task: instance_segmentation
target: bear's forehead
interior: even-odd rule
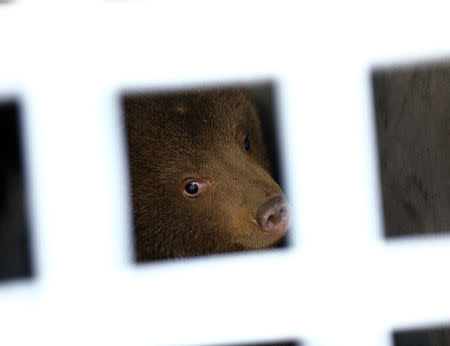
[[[251,100],[243,90],[230,89],[228,90],[217,90],[135,96],[125,98],[124,103],[126,116],[133,125],[133,130],[130,129],[131,141],[138,142],[143,147],[158,148],[158,151],[172,151],[181,153],[187,150],[194,152],[201,150],[211,150],[226,147],[230,140],[234,139],[241,128],[254,128],[259,122],[255,109]]]
[[[169,95],[161,97],[160,103],[162,110],[164,110],[176,121],[187,118],[193,121],[217,121],[224,120],[228,117],[240,117],[244,108],[250,103],[243,93],[236,91],[224,91],[194,92],[179,94]]]
[[[187,133],[191,136],[194,135],[208,134],[204,132],[222,133],[226,130],[233,130],[250,115],[252,104],[243,92],[231,91],[210,91],[163,95],[153,101],[155,106],[149,109],[149,116],[153,118],[152,120],[158,122],[160,127],[165,128],[169,127],[173,130],[177,130],[180,134]]]
[[[135,151],[133,158],[153,178],[161,176],[167,180],[172,174],[177,176],[182,172],[195,172],[212,169],[216,163],[228,160],[234,163],[234,156],[237,152],[241,153],[239,144],[244,134],[250,134],[253,144],[261,143],[261,136],[257,112],[249,96],[244,92],[233,90],[224,91],[194,92],[180,94],[133,96],[124,98],[124,107],[128,125],[128,138],[129,144]],[[263,159],[263,149],[256,145],[256,157]]]

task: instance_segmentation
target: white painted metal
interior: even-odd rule
[[[179,344],[194,345],[296,337],[309,345],[389,345],[392,328],[444,323],[450,319],[448,267],[450,240],[446,235],[385,243],[382,238],[369,75],[372,67],[449,56],[450,38],[446,3],[324,1],[316,2],[226,1],[72,1],[18,0],[0,5],[0,95],[18,95],[24,106],[28,178],[37,275],[33,280],[0,285],[0,345],[24,344],[123,345]],[[170,88],[269,79],[277,82],[287,177],[296,214],[295,245],[291,250],[244,255],[224,256],[136,267],[132,264],[130,250],[130,224],[126,162],[118,106],[118,94],[128,88]]]

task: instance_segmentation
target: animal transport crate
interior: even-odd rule
[[[19,259],[25,267],[0,281],[0,345],[233,345],[287,342],[304,345],[446,345],[445,331],[450,321],[448,265],[450,261],[450,239],[444,222],[432,232],[390,237],[386,232],[386,204],[381,193],[397,182],[383,179],[383,164],[378,154],[392,152],[379,144],[377,116],[381,112],[390,119],[398,106],[406,117],[441,108],[439,129],[449,130],[444,114],[450,110],[433,106],[435,92],[442,94],[446,79],[417,86],[418,94],[397,91],[434,68],[445,70],[450,54],[449,26],[445,4],[383,1],[374,2],[206,1],[95,0],[61,1],[11,0],[0,4],[0,107],[7,107],[17,123],[3,132],[5,137],[16,130],[17,139],[3,142],[5,154],[16,144],[22,163],[13,179],[23,179],[22,246]],[[270,84],[277,118],[280,170],[295,217],[287,247],[260,252],[228,254],[136,265],[133,256],[130,190],[120,99],[124,92],[144,90],[150,92],[212,86],[255,85]],[[395,140],[395,134],[408,133],[408,121],[401,117],[389,138],[401,148],[415,148],[423,130],[430,135],[431,128],[415,124],[417,142],[412,134],[403,145]],[[409,221],[417,215],[414,196],[401,207]],[[437,168],[441,185],[432,192],[448,194],[449,176]],[[443,167],[445,153],[433,162],[433,149],[424,156],[431,167]],[[424,99],[425,108],[407,106],[410,99]],[[397,71],[423,71],[397,80]],[[391,95],[391,108],[382,108],[386,95]],[[439,203],[440,216],[445,220],[445,205]],[[418,187],[415,178],[399,177]],[[422,330],[434,334],[427,342]],[[404,162],[417,162],[412,154]],[[405,97],[405,109],[397,98]]]

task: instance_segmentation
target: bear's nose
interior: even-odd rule
[[[291,209],[289,205],[286,200],[282,196],[278,196],[267,201],[259,207],[256,215],[256,219],[263,231],[275,234],[281,234],[287,231],[290,225],[291,219]]]

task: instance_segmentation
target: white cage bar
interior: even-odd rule
[[[382,238],[382,228],[370,75],[373,67],[450,56],[450,38],[447,11],[437,5],[402,2],[310,2],[230,1],[221,3],[206,1],[40,1],[22,0],[0,5],[1,56],[0,61],[0,96],[17,95],[24,108],[28,178],[36,276],[31,280],[0,284],[0,345],[27,344],[201,345],[295,338],[307,345],[390,345],[390,335],[396,328],[446,324],[450,320],[449,281],[445,273],[450,259],[450,237],[432,236],[386,242]],[[290,249],[257,254],[231,255],[136,267],[131,261],[127,171],[118,106],[119,93],[130,87],[150,89],[175,88],[272,79],[276,84],[286,173],[297,221],[292,236],[294,244]]]

